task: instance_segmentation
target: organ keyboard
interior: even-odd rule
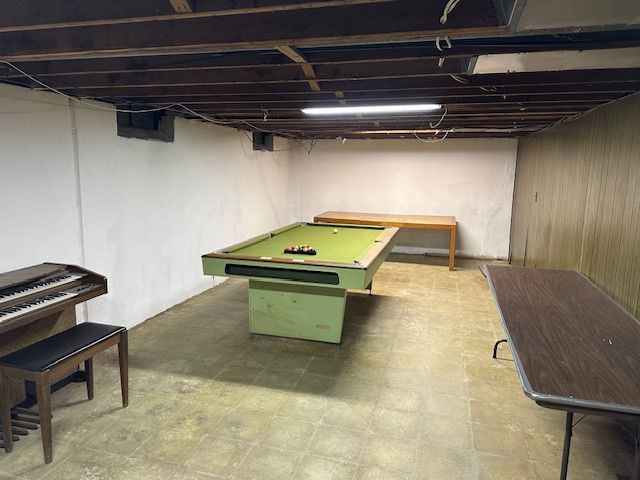
[[[27,324],[95,297],[107,292],[106,278],[98,274],[77,266],[50,263],[38,265],[0,274],[0,334]]]
[[[76,324],[75,305],[107,292],[107,278],[78,266],[50,263],[45,263],[0,274],[0,357],[70,328]],[[23,403],[28,397],[24,381],[9,378],[8,394],[10,408]],[[73,378],[76,366],[54,377],[54,382]],[[0,447],[3,440],[0,433]],[[17,428],[14,432],[21,430]]]

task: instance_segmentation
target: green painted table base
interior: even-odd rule
[[[347,289],[313,285],[267,282],[249,279],[250,332],[258,334],[264,334],[335,343],[340,343],[346,302]]]

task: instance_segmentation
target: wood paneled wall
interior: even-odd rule
[[[600,108],[581,118],[555,127],[520,142],[517,161],[511,233],[510,257],[513,264],[545,268],[563,268],[580,270],[632,314],[640,319],[640,94]]]

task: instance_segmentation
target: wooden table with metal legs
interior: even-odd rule
[[[419,215],[387,214],[334,211],[326,211],[314,217],[314,222],[333,223],[360,225],[375,225],[397,227],[401,228],[445,230],[449,230],[449,270],[454,271],[457,228],[457,223],[454,216]]]

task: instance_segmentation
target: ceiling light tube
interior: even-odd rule
[[[313,115],[339,115],[360,114],[391,113],[420,112],[439,110],[442,106],[438,104],[415,104],[411,105],[390,105],[368,106],[325,107],[315,108],[306,108],[300,109],[304,114]]]

